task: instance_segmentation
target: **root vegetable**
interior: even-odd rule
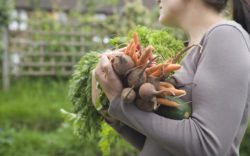
[[[112,61],[112,65],[114,70],[118,75],[123,76],[124,74],[135,66],[135,64],[131,58],[129,56],[122,54],[123,55],[118,55],[114,57]]]
[[[140,110],[148,112],[152,112],[152,111],[157,109],[159,106],[157,103],[157,99],[155,98],[154,98],[150,101],[146,101],[139,98],[138,100],[137,98],[135,105],[136,103],[136,105]]]
[[[164,65],[168,65],[166,64],[161,63],[161,64],[156,65],[146,69],[146,74],[149,75],[155,72],[155,71],[160,70],[163,66]]]
[[[143,51],[139,61],[139,65],[143,65],[147,63],[149,59],[149,58],[152,54],[152,52],[154,48],[151,46],[148,47]]]
[[[135,46],[137,51],[141,50],[140,49],[140,46],[138,34],[139,33],[135,32],[133,34],[133,40],[136,46]]]
[[[152,74],[150,75],[157,77],[158,77],[164,74],[164,75],[169,73],[173,71],[179,70],[181,67],[181,65],[177,64],[171,64],[167,65],[164,69],[159,69]]]
[[[164,92],[161,94],[166,95],[171,95],[178,96],[182,96],[186,95],[186,91],[184,90],[177,89],[172,87],[168,88],[164,87],[165,86],[160,86],[160,90],[161,90]]]
[[[181,105],[173,101],[171,101],[165,98],[157,98],[157,103],[163,105],[170,107],[178,107]]]
[[[138,57],[136,53],[134,53],[132,58],[136,66],[138,66],[139,62],[139,61]]]
[[[132,89],[134,88],[125,88],[122,90],[121,97],[123,99],[124,103],[132,103],[136,98],[136,94],[134,90]]]
[[[138,66],[128,71],[127,72],[125,77],[127,78],[127,83],[129,87],[135,88],[137,89],[141,85],[147,81],[147,76],[145,71],[149,64],[153,62],[157,57],[155,58],[147,63],[148,64]]]
[[[174,88],[174,85],[168,82],[160,82],[160,86],[170,88]]]
[[[130,50],[128,55],[132,58],[136,50],[136,46],[135,43],[133,43]]]
[[[139,94],[141,98],[145,100],[149,100],[153,99],[156,95],[159,95],[165,91],[157,91],[154,85],[150,83],[145,83],[142,85],[141,86],[139,90]]]
[[[145,83],[147,78],[146,77],[146,72],[145,74],[144,69],[140,68],[136,68],[134,69],[127,74],[128,75],[127,78],[127,82],[129,87],[131,87],[138,88],[141,84]]]
[[[129,55],[132,47],[134,43],[134,41],[131,41],[127,47],[125,52],[123,52],[127,55]]]

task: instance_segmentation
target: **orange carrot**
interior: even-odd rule
[[[160,82],[160,86],[170,88],[174,88],[174,85],[168,82]]]
[[[139,61],[139,65],[143,65],[146,64],[149,59],[150,56],[153,50],[153,48],[154,47],[150,46],[146,48],[145,49],[142,54]]]
[[[135,43],[136,46],[139,45],[139,40],[137,32],[134,32],[133,35],[133,39]]]
[[[174,92],[173,88],[161,88],[160,92],[159,90],[160,94],[158,95],[164,96],[168,96],[166,95],[172,96],[176,96],[175,92]]]
[[[132,59],[135,52],[136,48],[135,50],[136,46],[135,48],[135,43],[133,42],[131,46],[131,48],[128,55],[129,55]]]
[[[139,51],[141,49],[140,46],[138,34],[139,33],[135,32],[133,34],[133,39],[135,43],[136,47],[135,45],[136,48],[136,51]]]
[[[173,101],[171,101],[165,98],[157,98],[157,103],[163,105],[170,107],[178,107],[181,105]]]
[[[178,96],[182,96],[186,95],[186,91],[185,90],[177,89],[173,89],[176,91],[174,91],[177,97]]]
[[[166,64],[161,63],[161,64],[156,65],[146,69],[146,74],[149,75],[162,68],[164,64],[165,65],[168,65]]]
[[[137,67],[139,61],[137,55],[137,53],[134,53],[132,59],[134,62]]]
[[[127,55],[129,55],[129,54],[131,50],[132,45],[133,46],[134,41],[131,41],[128,45],[125,52],[123,52]]]
[[[181,67],[181,65],[177,64],[171,64],[167,65],[164,69],[159,69],[150,75],[157,77],[161,76],[162,74],[166,74],[171,72],[174,71],[179,70]]]
[[[163,91],[162,95],[171,95],[178,96],[182,96],[186,95],[186,91],[184,90],[177,89],[172,87],[171,88],[167,88],[163,86],[160,86],[160,91]]]

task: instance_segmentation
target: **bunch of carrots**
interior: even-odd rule
[[[178,54],[174,57],[167,60],[159,64],[156,63],[157,57],[153,54],[155,50],[153,46],[149,46],[143,49],[140,44],[138,34],[134,31],[132,41],[126,46],[128,47],[123,48],[122,53],[113,56],[109,58],[112,64],[114,70],[120,78],[123,83],[124,87],[121,96],[125,103],[130,103],[135,102],[136,106],[140,109],[144,111],[153,111],[157,109],[160,105],[164,105],[170,107],[178,107],[179,104],[164,97],[166,96],[178,96],[178,97],[186,95],[185,90],[176,89],[172,83],[166,81],[166,79],[170,74],[172,72],[179,70],[182,66],[176,63],[179,56]]]

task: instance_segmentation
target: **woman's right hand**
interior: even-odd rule
[[[92,76],[91,89],[92,99],[92,103],[96,109],[96,101],[99,95],[100,94],[98,89],[97,87],[97,83],[95,73],[95,69],[93,69],[91,74]],[[107,121],[105,122],[111,123],[115,123],[119,122],[119,121],[109,116],[107,110],[101,110],[99,111],[98,111],[104,118]]]

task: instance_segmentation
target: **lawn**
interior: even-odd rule
[[[71,126],[64,122],[62,114],[60,112],[60,107],[70,112],[72,107],[68,98],[68,80],[42,79],[19,79],[14,81],[9,91],[4,92],[0,89],[0,155],[3,156],[75,156],[92,156],[101,155],[97,145],[97,140],[90,138],[84,138],[80,141],[73,133]],[[246,156],[250,155],[250,123],[248,129],[241,147],[241,156]]]
[[[71,106],[67,97],[68,91],[68,84],[66,80],[36,79],[37,80],[29,79],[23,79],[21,80],[16,80],[8,92],[3,92],[1,89],[0,100],[0,155],[3,156],[74,156],[82,156],[99,155],[100,152],[97,149],[95,141],[90,139],[86,140],[79,140],[77,136],[74,135],[71,127],[63,122],[63,118],[60,112],[60,107],[70,111]]]

